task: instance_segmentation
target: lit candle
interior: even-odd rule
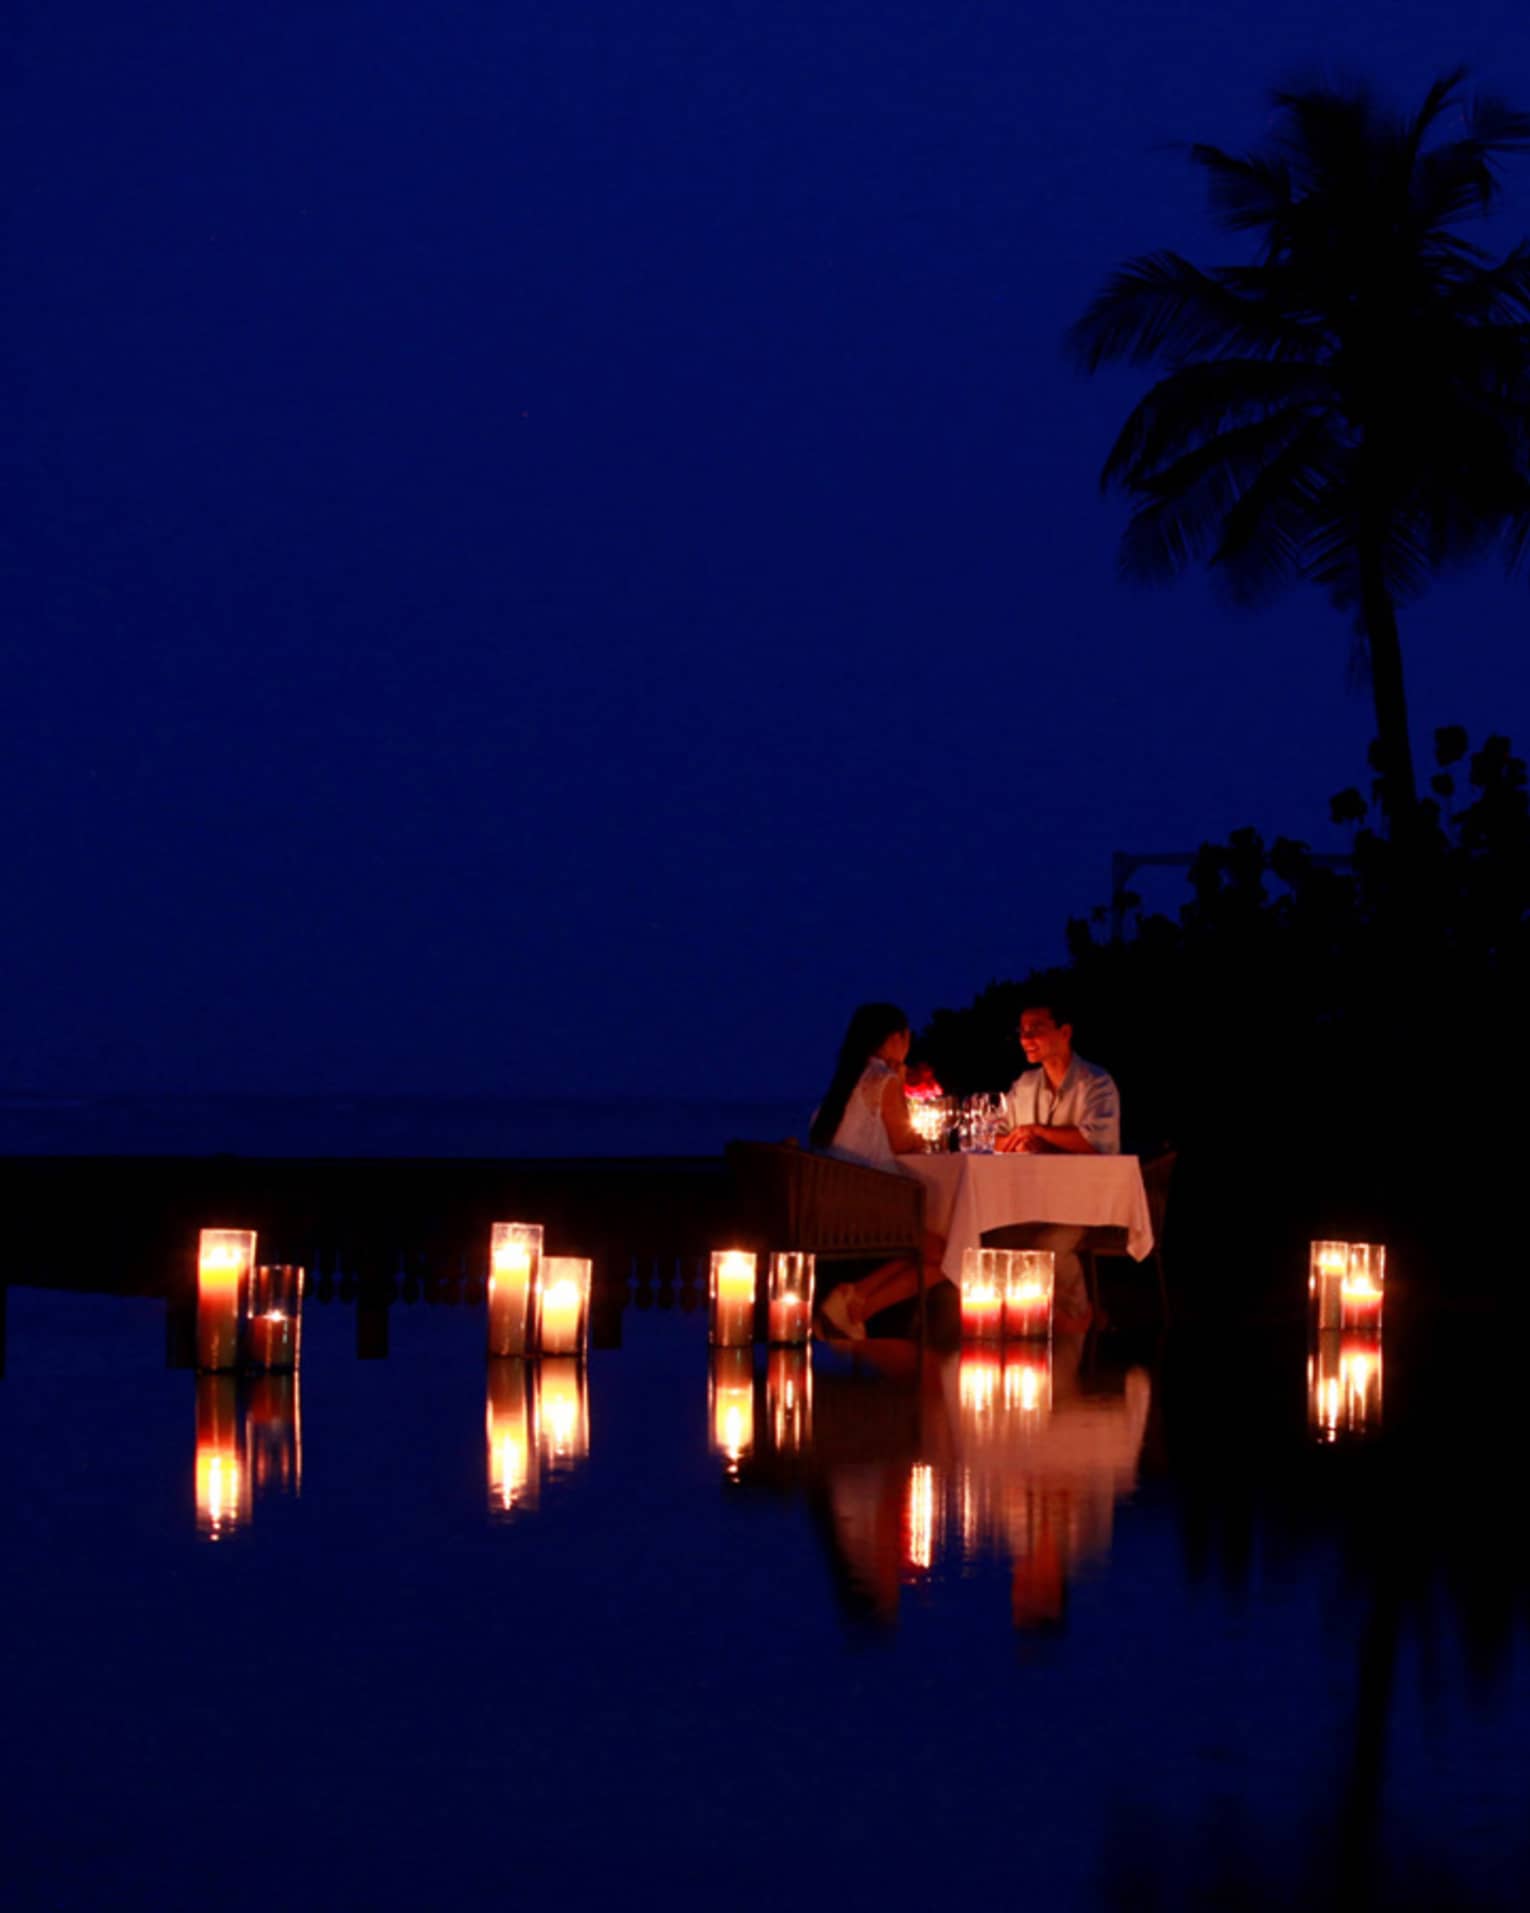
[[[768,1338],[773,1345],[800,1345],[807,1342],[812,1309],[815,1274],[815,1256],[801,1253],[776,1253],[771,1255],[769,1271]]]
[[[996,1258],[1001,1252],[969,1248],[964,1252],[961,1279],[961,1330],[965,1340],[998,1340],[1003,1332],[1004,1298]]]
[[[304,1269],[296,1265],[260,1265],[255,1269],[251,1285],[249,1319],[247,1323],[247,1361],[252,1368],[270,1370],[296,1369],[298,1361]]]
[[[716,1348],[712,1354],[710,1377],[710,1422],[713,1451],[725,1456],[729,1474],[736,1474],[741,1459],[753,1451],[754,1439],[754,1385],[752,1348]]]
[[[568,1471],[589,1454],[590,1426],[586,1376],[583,1363],[573,1357],[559,1356],[542,1360],[535,1378],[535,1427],[537,1452],[550,1475]]]
[[[231,1370],[238,1364],[240,1319],[254,1262],[256,1236],[254,1231],[227,1229],[202,1229],[199,1234],[197,1335],[198,1367],[206,1371]]]
[[[501,1515],[536,1503],[538,1480],[533,1464],[531,1421],[531,1390],[525,1360],[514,1358],[489,1363],[486,1408],[486,1465],[488,1497],[491,1510]]]
[[[198,1377],[196,1387],[195,1498],[198,1532],[214,1542],[225,1537],[250,1517],[250,1489],[240,1450],[236,1382],[231,1375],[205,1374]]]
[[[712,1253],[710,1267],[711,1341],[717,1347],[739,1347],[753,1344],[758,1257],[752,1252],[731,1250]]]
[[[1383,1245],[1349,1244],[1348,1265],[1340,1285],[1340,1328],[1377,1328],[1381,1318],[1385,1261],[1385,1251]]]
[[[1310,1246],[1309,1261],[1309,1296],[1316,1312],[1318,1330],[1336,1329],[1340,1326],[1341,1312],[1340,1289],[1349,1269],[1351,1244],[1339,1241],[1313,1241]]]
[[[543,1258],[537,1292],[540,1349],[544,1354],[582,1356],[585,1351],[588,1322],[588,1306],[592,1277],[592,1264],[589,1258],[559,1256]]]
[[[812,1384],[811,1355],[806,1348],[771,1348],[767,1357],[766,1378],[766,1409],[771,1447],[779,1454],[796,1454],[807,1450],[811,1440]]]
[[[488,1354],[494,1357],[525,1354],[529,1344],[530,1306],[543,1254],[543,1225],[497,1222],[492,1225],[487,1306]]]
[[[1004,1327],[1006,1335],[1019,1338],[1047,1338],[1051,1334],[1055,1271],[1055,1253],[1051,1251],[1011,1251],[1004,1275]]]

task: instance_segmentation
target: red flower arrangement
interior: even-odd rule
[[[930,1064],[923,1062],[910,1066],[905,1077],[905,1091],[908,1098],[915,1101],[933,1100],[944,1096],[944,1092],[936,1077]]]

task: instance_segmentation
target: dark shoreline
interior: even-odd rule
[[[722,1156],[499,1159],[158,1156],[0,1157],[0,1281],[150,1295],[170,1293],[192,1285],[197,1230],[206,1225],[256,1229],[262,1259],[344,1269],[361,1276],[417,1267],[464,1273],[483,1273],[491,1222],[525,1216],[545,1223],[550,1251],[593,1256],[599,1276],[626,1272],[633,1256],[702,1253],[729,1224],[731,1188]]]
[[[205,1225],[255,1228],[262,1260],[295,1262],[367,1281],[407,1274],[459,1283],[485,1275],[491,1222],[519,1218],[543,1222],[550,1252],[591,1256],[597,1285],[625,1280],[636,1264],[703,1257],[737,1231],[735,1196],[725,1158],[717,1155],[521,1156],[0,1155],[0,1283],[118,1294],[178,1295],[193,1287],[196,1232]],[[1234,1149],[1191,1148],[1182,1153],[1170,1202],[1165,1254],[1176,1324],[1236,1319],[1274,1324],[1304,1311],[1307,1244],[1314,1238],[1381,1241],[1387,1244],[1389,1308],[1517,1314],[1530,1309],[1530,1296],[1505,1245],[1503,1216],[1462,1210],[1465,1163],[1441,1158],[1423,1165],[1397,1151],[1291,1153],[1248,1137]],[[1125,1318],[1157,1319],[1152,1280],[1123,1262],[1105,1265]],[[1507,1190],[1508,1163],[1477,1160],[1474,1187]]]

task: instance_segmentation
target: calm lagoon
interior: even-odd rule
[[[480,1292],[461,1278],[389,1286],[385,1337],[363,1334],[343,1275],[313,1286],[297,1385],[219,1384],[167,1365],[167,1304],[152,1295],[65,1292],[10,1268],[0,1400],[0,1523],[7,1700],[3,1790],[8,1907],[586,1906],[617,1898],[683,1908],[1020,1903],[1049,1907],[1522,1906],[1530,1873],[1530,1643],[1517,1533],[1525,1445],[1516,1358],[1475,1329],[1389,1322],[1383,1364],[1335,1419],[1299,1328],[1056,1346],[1050,1360],[820,1345],[805,1368],[757,1352],[742,1374],[714,1374],[695,1259],[608,1273],[583,1395],[555,1376],[489,1380]]]

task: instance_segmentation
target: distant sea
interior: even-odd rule
[[[449,1097],[107,1097],[79,1099],[0,1096],[0,1155],[233,1155],[281,1157],[553,1157],[718,1154],[730,1139],[804,1139],[812,1102],[711,1102],[674,1099],[576,1100]]]

